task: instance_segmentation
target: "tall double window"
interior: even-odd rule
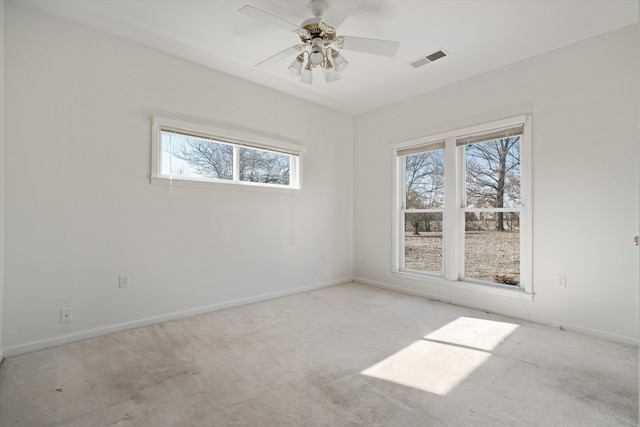
[[[531,291],[530,220],[530,119],[526,116],[514,118],[396,144],[393,151],[396,158],[395,231],[394,270],[399,273],[502,286]]]

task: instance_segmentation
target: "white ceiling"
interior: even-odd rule
[[[134,41],[236,76],[348,113],[355,115],[417,95],[638,21],[638,0],[329,0],[334,22],[346,17],[338,29],[337,34],[400,41],[397,56],[391,58],[350,51],[343,52],[350,65],[342,74],[342,80],[328,85],[317,75],[312,86],[301,83],[287,71],[289,59],[265,68],[254,68],[255,64],[298,42],[299,37],[279,27],[268,25],[237,12],[241,6],[248,4],[298,24],[312,16],[307,7],[307,0],[13,0],[18,3]],[[438,49],[445,49],[451,56],[416,69],[408,63]]]

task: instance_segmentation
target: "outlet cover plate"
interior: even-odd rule
[[[71,322],[72,320],[72,309],[70,308],[64,308],[60,309],[60,323],[64,323]]]
[[[129,275],[120,275],[119,278],[119,287],[122,288],[128,288],[129,286]]]
[[[559,287],[565,287],[566,289],[566,275],[560,274],[559,273],[556,277],[556,282]]]

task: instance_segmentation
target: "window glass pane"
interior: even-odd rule
[[[239,167],[239,177],[241,181],[265,183],[284,185],[289,185],[290,181],[290,170],[291,156],[286,154],[253,149],[241,147],[239,150],[240,154]]]
[[[161,169],[163,175],[169,175],[195,178],[232,179],[233,155],[233,149],[231,145],[196,137],[167,132],[161,132],[163,153]]]
[[[464,146],[466,162],[466,206],[475,208],[502,207],[521,207],[521,199],[520,184],[521,180],[520,171],[520,136],[499,139],[469,144]]]
[[[443,253],[442,212],[422,212],[420,213],[405,213],[404,222],[404,268],[414,270],[442,275],[443,273]]]
[[[500,283],[512,285],[518,285],[520,281],[520,215],[516,212],[466,212],[465,217],[465,277],[495,283]],[[501,228],[505,231],[497,231]]]
[[[437,149],[435,150],[427,151],[406,155],[405,172],[405,183],[406,205],[406,209],[425,209],[442,208],[444,205],[444,149]]]

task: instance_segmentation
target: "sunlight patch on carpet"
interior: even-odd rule
[[[491,356],[491,351],[516,329],[520,325],[466,317],[460,317],[360,373],[365,375],[441,395],[446,395],[463,381]]]

